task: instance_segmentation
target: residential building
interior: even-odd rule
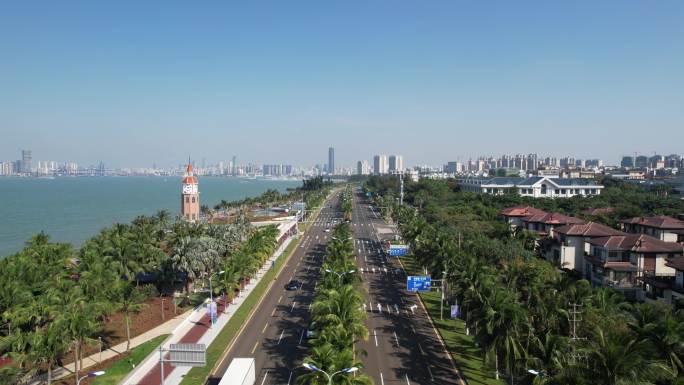
[[[575,196],[590,196],[599,195],[604,187],[593,180],[587,179],[570,178],[566,179],[562,178],[552,178],[541,176],[536,176],[527,178],[508,178],[504,177],[486,178],[473,177],[469,178],[458,178],[457,182],[460,188],[464,191],[469,191],[499,195],[507,193],[516,193],[522,196],[537,198],[569,198]]]
[[[32,170],[32,152],[29,150],[23,150],[21,151],[22,155],[22,158],[21,163],[20,172],[26,174],[30,174]]]
[[[535,208],[530,206],[515,206],[513,207],[507,208],[499,212],[499,217],[507,223],[513,228],[523,225],[523,220],[527,217],[540,214],[546,214],[546,212],[540,209]]]
[[[655,216],[653,217],[637,217],[621,221],[621,227],[626,233],[646,234],[654,237],[662,241],[669,242],[675,242],[684,243],[684,221],[666,216]]]
[[[639,299],[650,298],[663,297],[662,277],[675,277],[675,270],[666,264],[666,259],[681,256],[684,251],[684,245],[673,243],[665,242],[645,234],[625,234],[594,238],[587,241],[590,249],[585,258],[584,277],[596,286],[609,286],[621,291],[629,298]]]
[[[587,222],[582,219],[557,213],[553,213],[541,212],[522,218],[522,227],[527,230],[536,232],[540,238],[553,237],[555,229],[564,226],[572,224],[584,224]]]
[[[375,155],[374,158],[374,174],[377,175],[381,175],[388,174],[389,169],[387,155],[383,154],[379,154],[381,155]]]
[[[540,242],[540,250],[542,257],[564,268],[584,273],[584,255],[590,251],[588,241],[595,238],[618,235],[626,235],[623,232],[595,222],[588,222],[584,223],[576,223],[558,227],[553,229],[553,237]]]
[[[390,173],[399,173],[403,171],[404,170],[403,165],[403,157],[400,155],[390,155],[388,164]]]
[[[677,309],[681,309],[684,305],[684,257],[675,257],[666,259],[666,266],[673,268],[675,271],[675,276],[670,280],[664,282],[663,288],[663,300],[668,303],[672,304]]]
[[[632,156],[623,156],[622,160],[621,161],[621,167],[624,168],[634,168],[635,166],[635,158]]]
[[[357,161],[357,175],[369,175],[371,172],[369,162],[365,160],[361,161]]]

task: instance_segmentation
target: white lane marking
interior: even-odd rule
[[[377,334],[375,329],[373,329],[373,333],[376,347],[378,346]]]
[[[397,335],[395,331],[393,331],[393,332],[397,346],[399,346],[398,336]]]
[[[382,372],[380,372],[381,385],[384,385],[384,381]],[[261,384],[263,385],[263,383]]]
[[[288,380],[287,385],[289,385],[291,381],[293,373],[291,370]]]
[[[283,337],[284,333],[284,329],[283,329],[278,340],[278,343],[279,345]]]
[[[412,385],[411,384],[408,378],[407,374],[405,374],[406,381],[408,385]]]
[[[427,368],[431,378],[431,381],[434,381],[434,377],[432,372],[429,366],[427,366]]]
[[[305,332],[305,330],[302,330],[302,332],[300,336],[299,343],[301,345]],[[289,381],[288,382],[289,384]]]
[[[387,310],[389,314],[391,314],[391,310],[389,304],[386,304]]]
[[[262,385],[264,384],[266,379],[268,375],[268,371],[267,369],[265,373],[262,381],[261,384]]]

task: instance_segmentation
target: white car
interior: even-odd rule
[[[330,231],[330,229],[326,228],[324,231],[324,232],[329,233]]]

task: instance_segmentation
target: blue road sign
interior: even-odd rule
[[[392,256],[404,256],[407,254],[408,250],[408,246],[404,245],[391,245],[389,249],[389,255]]]
[[[431,285],[431,278],[428,276],[407,276],[407,290],[415,292],[422,291],[430,291]]]

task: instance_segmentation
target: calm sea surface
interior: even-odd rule
[[[118,222],[128,223],[136,216],[141,214],[150,215],[161,209],[167,209],[175,215],[179,212],[180,196],[180,177],[123,177],[42,179],[0,177],[0,258],[21,249],[25,241],[34,234],[44,230],[54,241],[69,242],[77,246],[103,228]],[[255,179],[200,177],[201,203],[213,206],[222,199],[229,201],[258,195],[270,188],[284,191],[288,188],[301,186],[301,181],[284,181]]]

